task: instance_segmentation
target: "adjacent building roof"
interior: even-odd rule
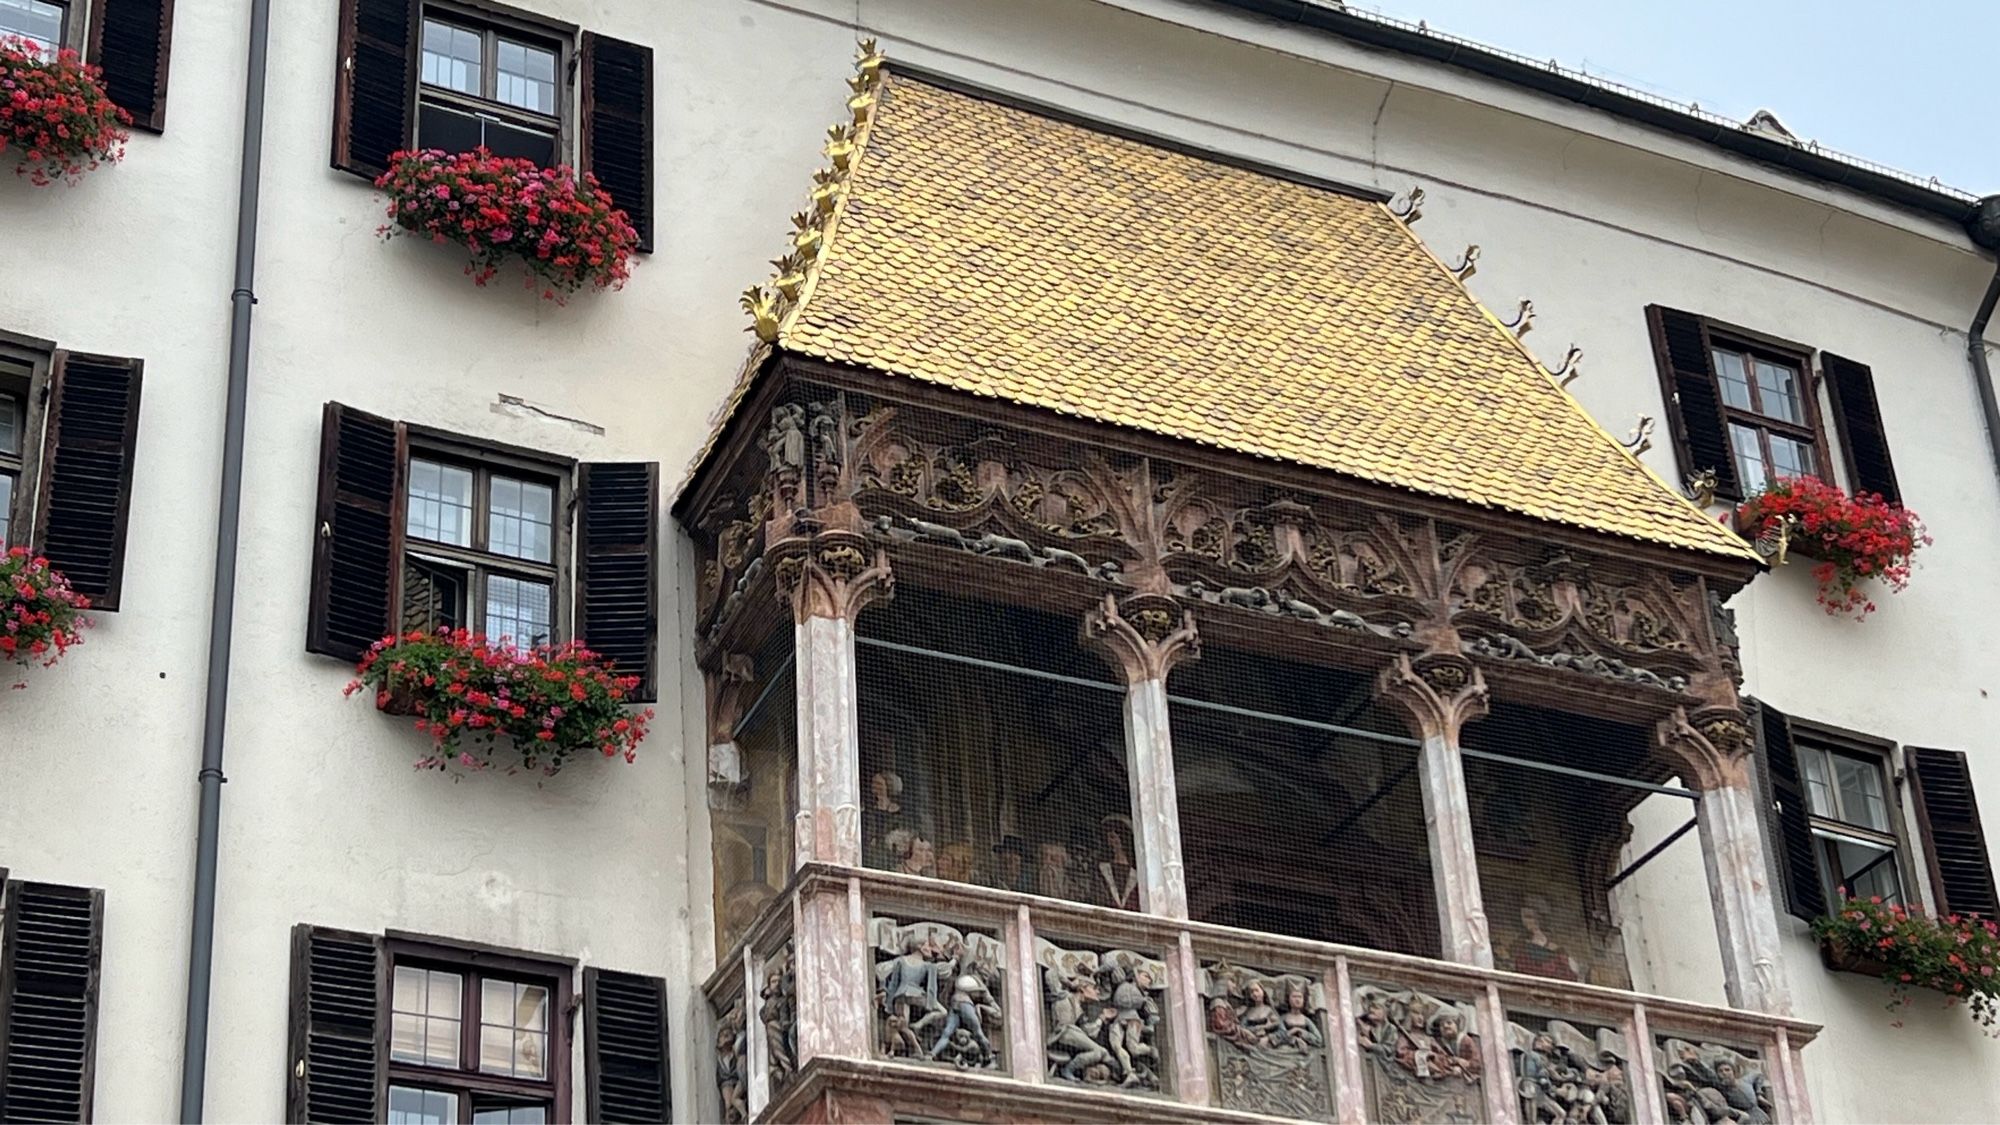
[[[1088,128],[899,75],[885,76],[809,281],[776,330],[779,349],[1253,456],[1275,459],[1612,535],[1742,560],[1756,557],[1743,541],[1679,495],[1603,431],[1383,203]]]

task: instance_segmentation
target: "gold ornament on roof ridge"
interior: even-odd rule
[[[779,315],[776,304],[764,286],[753,285],[745,290],[740,299],[740,306],[752,316],[751,330],[765,343],[775,342],[778,334]]]
[[[833,161],[835,169],[842,174],[849,170],[854,150],[854,131],[845,123],[837,123],[827,129],[828,142],[823,152]]]

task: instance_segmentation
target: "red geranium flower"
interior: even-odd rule
[[[1829,614],[1849,614],[1859,619],[1877,609],[1863,585],[1873,579],[1886,583],[1892,594],[1908,587],[1914,551],[1933,542],[1916,513],[1868,492],[1850,496],[1836,486],[1812,477],[1775,479],[1766,490],[1744,501],[1737,509],[1738,524],[1752,537],[1771,535],[1783,524],[1790,524],[1792,549],[1819,561],[1811,570],[1819,586],[1818,600]]]
[[[84,64],[75,51],[66,48],[48,55],[34,42],[19,36],[0,36],[0,148],[12,147],[19,156],[17,171],[43,187],[59,179],[73,182],[102,163],[114,163],[122,158],[131,119],[128,113],[111,102],[101,84],[99,68]]]

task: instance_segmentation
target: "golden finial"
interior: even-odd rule
[[[772,283],[786,302],[796,301],[802,291],[805,281],[806,260],[799,252],[795,251],[779,259],[773,259],[771,263],[778,275]]]
[[[872,85],[879,76],[880,69],[886,60],[878,46],[877,39],[868,38],[861,41],[858,46],[855,66],[857,73]]]
[[[1699,507],[1706,508],[1714,504],[1718,485],[1718,471],[1713,468],[1706,468],[1688,476],[1684,481],[1684,489],[1689,499]]]
[[[854,148],[851,132],[846,124],[837,124],[829,127],[827,132],[828,140],[825,153],[832,161],[835,169],[842,174],[848,171]]]
[[[857,131],[861,125],[866,123],[876,102],[876,95],[870,91],[852,95],[846,102]]]
[[[752,286],[745,290],[740,299],[741,307],[752,316],[753,322],[751,328],[760,340],[766,343],[775,343],[778,335],[778,319],[776,306],[762,286]]]

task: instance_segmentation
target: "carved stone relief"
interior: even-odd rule
[[[1522,1016],[1509,1022],[1509,1039],[1521,1121],[1529,1125],[1582,1122],[1598,1125],[1628,1125],[1635,1120],[1635,1109],[1627,1071],[1629,1055],[1623,1034],[1613,1028],[1581,1027],[1562,1020]]]
[[[1660,1036],[1656,1046],[1657,1064],[1669,1123],[1739,1123],[1743,1125],[1768,1125],[1773,1119],[1775,1096],[1757,1056],[1721,1045]]]
[[[947,1063],[962,1069],[1001,1070],[1003,946],[994,937],[933,922],[902,923],[893,918],[875,917],[869,930],[874,951],[877,1049],[883,1057]]]
[[[715,1046],[716,1054],[716,1080],[724,1125],[741,1125],[748,1120],[748,1043],[746,1029],[746,1013],[743,999],[739,994],[718,1016]]]
[[[767,1066],[771,1096],[774,1100],[797,1074],[797,1006],[795,970],[792,945],[788,942],[762,963],[759,1020],[766,1040]]]
[[[1298,974],[1275,974],[1217,962],[1203,967],[1201,984],[1206,1010],[1207,1037],[1221,1105],[1226,1108],[1293,1118],[1331,1118],[1333,1108],[1327,1051],[1326,1004],[1322,986],[1316,980]]]
[[[1149,1092],[1162,1091],[1163,1049],[1158,1033],[1166,1006],[1166,968],[1162,962],[1130,950],[1068,950],[1038,937],[1035,959],[1042,973],[1046,1067],[1049,1077],[1055,1081],[1094,1086],[1114,1086]]]
[[[1362,1056],[1369,1120],[1390,1123],[1444,1122],[1473,1123],[1484,1119],[1481,1051],[1472,1004],[1435,998],[1419,991],[1360,985],[1355,991],[1357,1033]]]

